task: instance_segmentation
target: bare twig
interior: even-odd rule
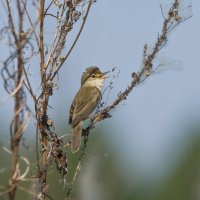
[[[80,166],[84,156],[86,153],[87,144],[89,135],[91,130],[95,128],[96,123],[97,123],[107,118],[111,118],[113,116],[109,113],[113,110],[123,101],[127,99],[128,95],[132,92],[133,89],[144,81],[154,72],[153,67],[153,62],[157,54],[164,46],[167,42],[168,37],[168,33],[174,29],[171,26],[172,23],[176,26],[182,22],[181,18],[178,14],[179,5],[179,1],[175,0],[174,3],[168,12],[168,16],[164,19],[162,30],[160,35],[155,43],[152,53],[147,54],[147,50],[148,46],[144,44],[143,66],[141,70],[137,73],[133,72],[132,75],[132,79],[130,85],[122,92],[121,92],[111,105],[97,111],[93,117],[91,117],[90,122],[87,128],[83,130],[84,141],[84,145],[74,174],[72,182],[67,192],[66,199],[68,199],[70,195],[73,188],[73,185],[77,176],[77,174],[80,170]]]
[[[25,82],[24,82],[26,87],[27,87],[28,90],[35,104],[37,103],[36,100],[36,96],[33,91],[31,84],[26,71],[25,67],[23,65],[23,71],[25,75],[26,81],[28,85],[27,86]]]
[[[8,8],[8,14],[10,26],[11,31],[15,40],[15,43],[18,43],[18,40],[14,25],[14,24],[11,12],[10,4],[9,0],[6,0],[7,10]]]
[[[2,29],[4,35],[8,35],[8,43],[10,50],[10,54],[7,59],[3,62],[3,67],[1,71],[5,90],[9,93],[9,95],[14,97],[15,107],[13,117],[10,128],[11,140],[12,164],[12,175],[9,186],[2,194],[9,194],[10,200],[14,200],[15,196],[15,192],[17,188],[37,197],[38,200],[43,200],[47,198],[53,199],[47,193],[48,188],[47,175],[53,159],[57,169],[60,174],[65,185],[66,181],[68,161],[66,155],[70,141],[64,144],[63,138],[67,135],[59,137],[55,127],[54,120],[48,117],[49,100],[56,85],[54,81],[55,76],[59,74],[60,69],[70,56],[85,26],[86,22],[93,0],[62,1],[50,0],[45,9],[45,0],[36,1],[32,0],[34,8],[39,12],[39,17],[34,23],[31,19],[27,0],[16,0],[18,18],[18,26],[15,25],[15,18],[12,6],[10,0],[6,0],[5,3],[8,14],[8,20],[9,24]],[[163,16],[163,24],[161,33],[158,36],[152,51],[148,53],[148,45],[144,45],[143,59],[143,67],[136,73],[132,73],[132,77],[129,86],[122,91],[111,104],[107,106],[108,97],[97,109],[94,115],[90,118],[90,122],[86,129],[83,131],[84,143],[73,178],[66,195],[68,200],[81,167],[82,161],[85,156],[90,132],[94,129],[97,123],[105,119],[112,117],[112,111],[117,108],[120,103],[125,100],[135,87],[139,85],[152,75],[156,69],[153,65],[158,52],[164,47],[168,40],[168,34],[179,24],[183,22],[179,14],[179,0],[175,0],[171,8],[170,8],[166,17],[164,15],[161,6],[161,12]],[[36,127],[36,134],[35,141],[36,147],[37,173],[36,177],[39,182],[37,194],[19,186],[19,181],[30,181],[26,177],[29,170],[30,163],[25,158],[26,166],[26,170],[21,174],[18,151],[22,135],[29,122],[30,114],[26,101],[26,95],[25,91],[29,94],[33,101],[35,107]],[[26,65],[34,56],[39,56],[41,83],[40,81],[39,95],[35,93],[31,78]],[[50,50],[45,50],[45,33],[44,20],[47,15],[53,16],[57,22],[55,29],[55,33],[52,39]],[[67,42],[67,38],[74,25],[80,18],[82,15],[82,20],[78,32],[75,36],[73,41],[67,52],[63,53]],[[29,21],[27,31],[23,32],[23,20]],[[31,50],[31,54],[27,56],[27,52],[24,47],[29,47]],[[58,9],[56,13],[50,9],[52,5]],[[37,35],[36,28],[39,21],[39,35]],[[39,53],[33,49],[39,47]],[[113,83],[111,82],[107,88],[111,88]],[[40,144],[42,147],[40,154]],[[24,91],[24,85],[27,89]],[[109,89],[108,96],[111,93]]]
[[[0,102],[0,106],[5,102],[11,97],[12,97],[19,91],[22,86],[23,82],[23,79],[21,79],[19,85],[15,87],[17,88],[13,89],[15,90],[13,91],[9,94],[10,95],[6,97]]]
[[[23,111],[21,105],[22,107],[23,101],[23,96],[22,98],[23,91],[21,87],[15,94],[15,108],[14,113],[15,111],[14,117],[13,124],[12,122],[13,128],[12,139],[11,143],[12,157],[12,178],[10,182],[10,187],[13,189],[9,192],[9,196],[10,200],[14,200],[15,198],[15,194],[17,187],[19,174],[18,169],[19,171],[18,155],[20,140],[21,137],[24,131],[26,122],[23,122],[23,118],[20,117],[20,115]],[[23,13],[19,0],[17,0],[17,7],[19,18],[19,26],[18,28],[19,34],[18,38],[14,27],[11,11],[10,8],[9,1],[6,1],[8,10],[9,12],[9,18],[11,30],[13,36],[15,40],[15,44],[17,49],[17,60],[18,64],[17,68],[17,72],[16,77],[17,75],[16,88],[17,88],[21,81],[22,77],[22,67],[23,65],[22,50],[23,49],[19,48],[22,41],[24,40],[23,35]]]
[[[61,68],[64,63],[67,59],[72,51],[78,40],[82,31],[88,16],[90,8],[91,8],[92,0],[90,0],[88,4],[87,10],[85,16],[83,17],[83,21],[79,31],[71,47],[68,52],[62,60],[59,66],[55,71],[51,78],[52,81],[56,75]]]
[[[27,10],[26,5],[24,1],[25,0],[22,0],[23,5],[27,16],[30,24],[31,24],[31,25],[33,32],[34,35],[37,43],[39,49],[39,41],[37,35],[35,31],[35,28],[33,24],[29,14]]]
[[[46,128],[46,116],[47,108],[46,89],[46,71],[44,66],[45,62],[44,53],[44,42],[43,38],[44,36],[44,32],[43,28],[44,28],[43,24],[44,20],[44,0],[41,0],[40,3],[40,60],[40,67],[41,75],[42,91],[41,98],[44,99],[42,103],[42,114],[41,119],[43,120],[39,120],[39,128],[41,133],[42,141],[42,161],[43,169],[47,162],[47,136],[45,132]],[[46,171],[43,170],[42,175],[40,181],[42,186],[41,189],[45,187],[46,183],[47,174]],[[42,194],[42,197],[44,200],[45,196],[41,190]],[[38,111],[39,110],[36,110],[36,114]]]

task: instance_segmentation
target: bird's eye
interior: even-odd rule
[[[92,74],[91,77],[94,78],[95,78],[95,74]]]

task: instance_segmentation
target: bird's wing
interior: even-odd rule
[[[73,103],[72,104],[70,112],[70,116],[69,121],[70,122],[72,126],[74,126],[81,121],[87,118],[94,110],[97,106],[99,102],[101,94],[100,90],[98,88],[92,87],[90,88],[82,87],[77,94]],[[84,94],[87,92],[87,95]],[[95,95],[95,99],[94,97]],[[78,102],[77,100],[78,98]]]

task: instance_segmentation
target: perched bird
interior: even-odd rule
[[[81,86],[74,99],[71,105],[70,112],[69,120],[69,124],[71,124],[71,148],[73,153],[74,153],[80,150],[79,149],[81,145],[81,141],[83,122],[95,109],[99,103],[101,97],[101,93],[105,79],[105,75],[109,72],[102,73],[99,69],[99,68],[95,66],[90,66],[92,67],[88,67],[82,75],[81,82]]]

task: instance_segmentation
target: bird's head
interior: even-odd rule
[[[85,71],[86,72],[83,72],[81,80],[81,86],[84,85],[96,86],[97,87],[100,89],[102,88],[105,78],[108,78],[105,76],[108,72],[109,74],[109,71],[105,72],[101,72],[99,68],[95,66],[90,66],[92,67],[88,67]]]

